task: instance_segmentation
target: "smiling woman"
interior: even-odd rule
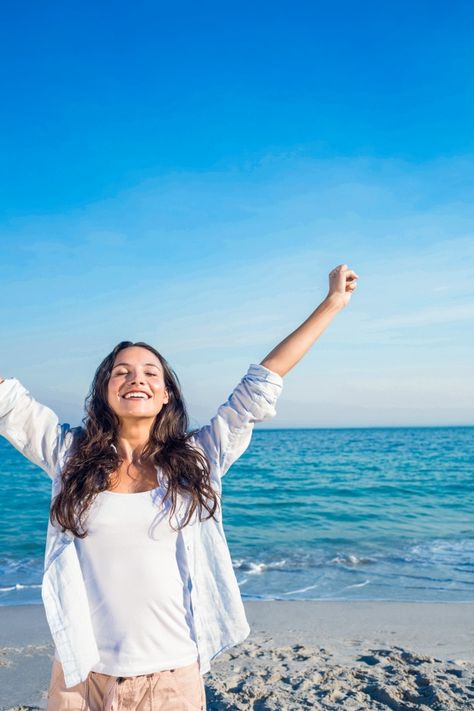
[[[345,265],[339,265],[329,275],[329,294],[313,313],[258,364],[254,362],[207,425],[188,432],[188,417],[177,376],[164,357],[148,343],[122,341],[99,363],[87,399],[83,428],[61,424],[53,411],[37,402],[16,378],[5,379],[0,386],[0,432],[25,456],[46,471],[52,481],[51,502],[41,594],[55,647],[47,711],[79,708],[83,711],[154,708],[164,711],[202,711],[206,706],[203,675],[210,670],[211,659],[245,639],[250,631],[222,525],[222,478],[249,445],[255,423],[274,417],[285,374],[300,360],[334,317],[349,302],[358,276]]]
[[[121,411],[117,404],[127,403],[133,400],[153,401],[156,416],[164,405],[168,402],[168,394],[165,386],[163,369],[159,358],[146,348],[135,346],[131,346],[120,352],[116,359],[121,362],[113,364],[108,389],[108,401],[112,409],[120,416]],[[156,359],[155,363],[148,362],[152,356]]]
[[[86,401],[85,428],[76,437],[62,475],[62,489],[51,505],[51,521],[82,538],[87,534],[81,531],[88,511],[96,497],[101,491],[110,490],[125,493],[139,493],[156,487],[158,467],[166,484],[165,499],[172,498],[170,516],[174,515],[178,501],[178,494],[190,496],[189,512],[182,525],[186,525],[192,517],[197,507],[205,508],[211,516],[215,515],[219,500],[210,483],[209,465],[205,456],[190,444],[193,432],[187,432],[188,419],[178,379],[164,357],[150,345],[142,342],[123,341],[117,345],[98,367]]]

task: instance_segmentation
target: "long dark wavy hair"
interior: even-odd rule
[[[166,487],[164,501],[171,497],[170,520],[176,509],[179,494],[185,494],[189,502],[186,516],[178,530],[188,524],[198,506],[200,517],[204,507],[212,518],[219,506],[220,494],[211,486],[210,465],[204,453],[188,442],[196,430],[188,432],[188,417],[178,378],[166,360],[155,348],[143,342],[122,341],[106,356],[97,369],[85,402],[86,416],[82,419],[83,425],[68,451],[65,465],[61,473],[61,489],[51,504],[50,519],[52,524],[59,523],[63,532],[70,530],[76,537],[83,538],[88,534],[84,527],[87,512],[98,493],[108,489],[112,475],[123,461],[116,448],[120,422],[118,417],[108,404],[107,391],[113,365],[120,350],[133,346],[145,347],[158,358],[163,368],[165,385],[170,399],[157,415],[151,429],[149,439],[141,454],[141,462],[151,462],[161,468]]]

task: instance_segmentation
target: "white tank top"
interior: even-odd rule
[[[182,535],[169,526],[169,499],[163,507],[164,488],[159,486],[151,491],[136,493],[120,493],[107,491],[99,493],[88,513],[87,524],[88,534],[84,539],[74,538],[86,587],[94,631],[100,654],[100,662],[92,667],[93,671],[115,676],[134,676],[188,665],[198,658],[191,611],[188,573]]]

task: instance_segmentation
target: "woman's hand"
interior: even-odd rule
[[[329,289],[327,299],[335,302],[340,303],[341,307],[345,307],[349,303],[351,296],[357,285],[357,279],[359,278],[355,271],[349,269],[348,264],[341,264],[334,268],[329,274]]]

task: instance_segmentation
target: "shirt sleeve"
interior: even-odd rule
[[[41,468],[53,479],[57,472],[57,468],[64,450],[69,444],[72,437],[72,431],[69,424],[60,424],[57,416],[50,408],[37,402],[23,385],[15,378],[6,378],[0,385],[0,435],[7,439],[13,446],[32,462]]]
[[[246,374],[237,385],[229,396],[226,402],[219,407],[215,416],[211,419],[210,423],[199,429],[194,434],[195,441],[204,450],[214,468],[223,476],[234,462],[244,453],[250,443],[253,431],[254,423],[271,419],[276,415],[276,402],[282,391],[283,385],[283,377],[260,364],[251,364]]]

